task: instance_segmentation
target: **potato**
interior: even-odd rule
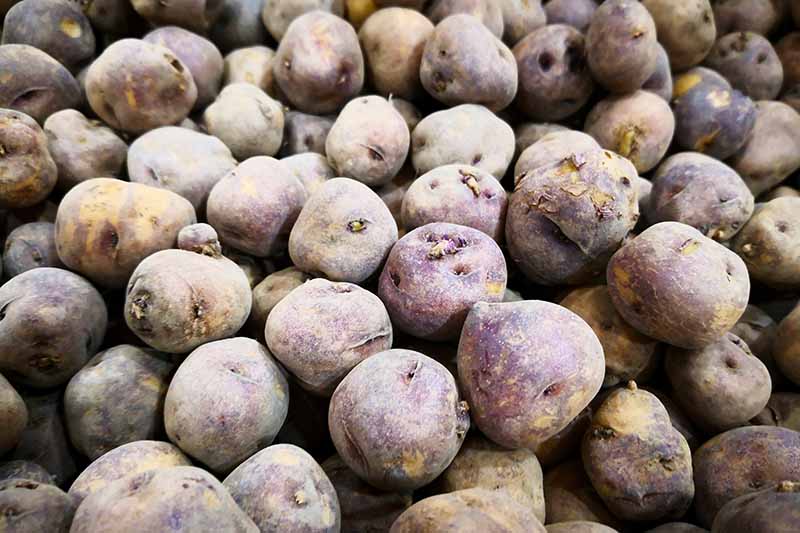
[[[741,496],[727,503],[716,516],[712,526],[712,533],[722,533],[726,531],[747,531],[769,533],[794,530],[800,522],[800,483],[791,481],[783,481],[778,484],[755,493]]]
[[[751,217],[754,209],[754,197],[737,172],[722,162],[706,155],[694,152],[684,152],[667,157],[659,166],[653,177],[653,187],[650,196],[647,217],[649,222],[677,221],[693,227],[707,237],[720,241],[727,241],[734,237]]]
[[[284,166],[288,167],[291,173],[303,186],[308,197],[315,193],[320,186],[327,181],[334,178],[335,174],[327,160],[321,153],[313,152],[306,152],[282,158],[280,161]]]
[[[408,491],[427,485],[446,469],[458,452],[470,425],[466,402],[461,403],[454,378],[444,366],[423,354],[409,350],[389,350],[369,357],[353,369],[337,387],[331,399],[328,422],[334,444],[343,461],[362,479],[379,489],[390,491]]]
[[[0,481],[4,481],[14,479],[25,479],[37,482],[43,484],[53,484],[53,478],[43,467],[33,462],[21,460],[14,460],[0,463]]]
[[[683,522],[670,522],[647,531],[646,533],[708,533],[708,530],[699,527],[695,525]]]
[[[553,524],[546,526],[547,533],[616,533],[617,530],[596,522],[580,521],[572,521],[570,522],[564,522]]]
[[[225,87],[214,102],[206,108],[203,114],[203,121],[208,132],[221,140],[238,160],[242,160],[257,156],[274,156],[280,148],[283,140],[284,117],[281,105],[259,88],[249,83],[235,83]]]
[[[478,488],[501,493],[511,498],[521,506],[531,511],[539,522],[545,523],[545,503],[542,482],[543,475],[541,467],[534,453],[529,450],[521,449],[510,451],[500,447],[476,433],[467,438],[457,455],[435,484],[441,492],[451,493],[465,489]]]
[[[422,56],[419,73],[422,85],[431,96],[449,106],[464,104],[480,104],[493,111],[504,109],[512,102],[517,91],[517,65],[510,49],[475,17],[467,14],[453,14],[439,22],[426,42]],[[439,4],[433,4],[432,11],[436,10],[448,0],[439,0]],[[499,4],[485,2],[480,5],[495,6],[499,11]]]
[[[797,479],[800,474],[800,433],[784,428],[764,426],[750,426],[730,430],[711,439],[695,452],[693,457],[695,485],[696,489],[694,508],[700,524],[708,528],[724,505],[737,497],[751,493],[788,479]]]
[[[129,1],[123,0],[95,0],[91,2],[80,4],[84,14],[88,17],[92,24],[98,31],[118,35],[127,35],[140,29],[144,24],[143,20],[140,18]]]
[[[800,384],[800,304],[793,311],[780,322],[776,335],[773,355],[776,363],[782,374],[795,384]]]
[[[563,24],[571,26],[584,34],[588,28],[592,17],[598,6],[598,0],[544,0],[543,4],[546,14],[547,23],[551,25],[559,24]]]
[[[199,110],[204,108],[215,99],[220,91],[224,67],[223,57],[217,47],[207,39],[177,26],[165,26],[152,31],[141,38],[146,42],[168,48],[185,65],[192,77],[197,87],[197,98],[193,109]]]
[[[578,452],[583,435],[588,428],[592,414],[591,406],[587,406],[574,418],[569,423],[566,427],[553,436],[537,445],[533,450],[539,462],[543,467],[548,468],[560,463],[574,455]],[[519,300],[505,300],[506,302],[511,301],[522,301],[521,297]]]
[[[384,185],[396,176],[406,159],[409,150],[410,134],[404,118],[386,99],[378,96],[367,96],[352,100],[339,114],[328,134],[325,143],[325,152],[330,165],[336,175],[354,179],[372,187]]]
[[[643,381],[647,379],[654,369],[658,360],[659,352],[658,342],[643,335],[626,323],[614,307],[607,287],[603,285],[573,289],[559,304],[572,311],[586,321],[596,334],[603,348],[605,359],[605,376],[603,382],[603,387],[609,387],[632,380]]]
[[[0,482],[0,530],[12,532],[50,532],[65,533],[69,531],[71,522],[77,506],[62,490],[48,483],[40,483],[32,480],[16,478]]]
[[[669,56],[672,70],[679,71],[685,70],[702,62],[711,49],[717,36],[715,21],[709,0],[693,0],[676,4],[667,0],[644,0],[642,3],[648,10],[655,22],[659,41],[665,48]]]
[[[423,94],[420,78],[420,66],[425,45],[433,33],[434,25],[428,18],[416,11],[404,8],[386,8],[377,11],[368,17],[359,30],[358,36],[365,57],[367,78],[378,93],[387,97],[391,95],[409,99],[413,99]]]
[[[78,505],[87,497],[98,492],[102,492],[114,482],[127,476],[134,476],[152,470],[169,468],[179,466],[187,466],[191,464],[188,458],[175,446],[169,443],[149,440],[128,443],[113,449],[95,460],[85,468],[69,488],[69,494]]]
[[[265,278],[268,273],[275,270],[274,265],[271,261],[264,259],[254,257],[237,251],[228,247],[222,247],[222,251],[223,255],[237,264],[245,274],[251,289],[253,288]]]
[[[750,188],[754,195],[758,195],[778,185],[790,175],[800,168],[800,114],[785,103],[761,101],[756,103],[756,115],[755,124],[749,139],[728,163],[740,174]]]
[[[222,52],[227,52],[267,42],[268,38],[268,33],[261,19],[261,12],[263,4],[262,0],[223,0],[223,6],[217,21],[210,30],[210,38]]]
[[[199,249],[163,250],[148,257],[136,267],[127,286],[124,316],[128,327],[143,341],[157,350],[177,354],[186,353],[205,343],[231,336],[243,326],[250,312],[252,298],[249,282],[243,271],[234,263],[220,254],[215,231],[211,233],[206,244]]]
[[[778,27],[786,13],[786,2],[771,0],[718,0],[713,3],[714,17],[719,36],[734,32],[748,31],[764,35],[768,35]]]
[[[515,102],[517,108],[534,120],[556,121],[564,119],[572,115],[585,105],[594,90],[594,83],[587,67],[586,60],[587,51],[584,36],[576,29],[566,25],[556,24],[542,27],[530,33],[516,44],[513,51],[519,73],[519,88]]]
[[[39,123],[43,123],[52,114],[63,109],[78,107],[81,101],[81,90],[78,83],[69,71],[49,55],[29,45],[5,44],[0,47],[0,71],[11,74],[0,79],[0,107],[16,110],[29,115]]]
[[[224,57],[223,86],[239,83],[249,83],[256,86],[268,94],[273,94],[274,90],[273,63],[275,51],[265,46],[256,45],[234,50]]]
[[[741,32],[728,34],[718,39],[705,61],[706,65],[715,70],[727,78],[733,87],[754,100],[772,100],[776,98],[780,91],[783,81],[783,70],[780,60],[769,41],[761,35],[750,32]]]
[[[55,186],[57,179],[57,167],[48,149],[47,138],[41,128],[31,117],[20,112],[8,109],[0,109],[0,153],[2,157],[0,164],[0,208],[13,209],[33,206],[45,200]]]
[[[547,16],[540,0],[528,1],[530,0],[500,0],[499,4],[501,8],[504,22],[503,40],[512,46],[521,40],[530,33],[535,30],[545,26],[547,23]]]
[[[499,247],[488,235],[475,229],[450,223],[431,223],[407,233],[392,249],[379,279],[378,294],[386,306],[396,328],[412,336],[431,341],[457,339],[469,311],[476,302],[502,302],[507,280],[506,262]]]
[[[447,17],[463,14],[472,16],[477,19],[498,38],[502,37],[504,33],[504,15],[500,2],[481,0],[432,0],[426,8],[426,15],[433,23],[437,25]]]
[[[538,168],[562,162],[575,154],[597,150],[601,148],[595,139],[583,132],[565,129],[561,131],[555,131],[543,136],[520,153],[514,169],[515,186],[519,186],[520,182],[530,173]]]
[[[783,197],[800,197],[800,190],[793,187],[783,185],[775,188],[761,196],[760,198],[763,202],[767,202],[773,199]]]
[[[347,20],[357,29],[360,28],[366,19],[378,9],[378,4],[381,3],[380,0],[345,0]],[[386,0],[386,4],[392,4],[393,0]],[[398,3],[403,4],[403,0],[399,0]],[[410,0],[413,2],[417,0]]]
[[[0,456],[11,450],[19,443],[23,432],[28,423],[28,410],[22,398],[8,381],[0,373],[0,422],[4,430],[0,438]]]
[[[746,264],[751,277],[768,285],[783,288],[800,288],[800,226],[795,222],[800,208],[800,198],[785,197],[776,199],[758,205],[749,221],[745,225],[732,243],[732,249],[741,256]]]
[[[704,442],[704,438],[684,411],[671,398],[662,391],[649,387],[644,388],[657,397],[669,414],[672,425],[677,431],[683,435],[689,445],[690,449],[694,450]]]
[[[0,324],[0,370],[16,383],[36,388],[54,387],[64,383],[82,367],[101,345],[108,321],[106,306],[99,292],[85,279],[68,271],[56,268],[37,268],[18,275],[0,287],[0,314],[3,318]]]
[[[669,147],[673,137],[675,126],[675,119],[669,106],[663,99],[648,91],[640,90],[628,95],[609,97],[597,103],[586,118],[585,131],[594,137],[602,147],[615,152],[631,161],[639,173],[648,172],[658,165]]]
[[[535,517],[530,509],[521,506],[505,494],[476,488],[463,490],[431,497],[421,500],[400,515],[390,529],[390,533],[419,533],[460,532],[473,533],[493,531],[508,533],[546,533],[545,529]]]
[[[283,40],[292,22],[303,15],[313,11],[318,11],[343,17],[345,10],[343,0],[265,0],[262,7],[261,16],[264,25],[275,40],[279,42]]]
[[[342,531],[350,533],[376,533],[380,531],[387,532],[399,515],[412,505],[412,496],[410,492],[385,492],[377,490],[360,479],[342,460],[338,455],[334,455],[320,465],[336,490],[340,507]]]
[[[402,218],[402,206],[405,196],[413,181],[407,181],[401,173],[390,183],[376,190],[376,192],[389,209],[399,228],[399,235],[404,235],[405,231]]]
[[[516,141],[515,159],[529,147],[550,133],[569,130],[570,129],[559,124],[549,123],[524,122],[518,125],[514,130]]]
[[[3,254],[3,272],[10,278],[32,269],[43,267],[59,267],[63,266],[56,252],[54,223],[46,222],[30,222],[22,225],[14,229],[6,238],[5,246]]]
[[[98,177],[121,177],[128,150],[127,144],[109,128],[98,121],[89,119],[79,111],[72,109],[55,112],[44,123],[43,129],[47,137],[48,149],[57,167],[58,173],[58,189],[67,190],[84,181]]]
[[[492,304],[481,302],[473,306],[464,325],[458,349],[458,371],[461,384],[475,422],[480,430],[496,443],[509,448],[532,448],[560,432],[585,408],[602,386],[604,365],[602,346],[590,327],[578,316],[565,308],[544,301],[524,301],[520,302]],[[551,328],[555,328],[557,335],[550,335]]]
[[[306,189],[292,174],[289,168],[279,161],[270,157],[261,156],[248,159],[233,169],[214,186],[209,195],[207,209],[208,222],[219,232],[222,243],[257,257],[264,257],[277,254],[285,250],[290,232],[306,200]]]
[[[174,365],[164,354],[128,345],[120,345],[109,349],[92,358],[68,383],[64,396],[65,418],[71,441],[77,450],[92,460],[119,446],[133,441],[155,439],[163,433],[163,403]]]
[[[289,254],[294,264],[300,269],[315,275],[319,274],[333,281],[363,282],[378,270],[397,239],[397,226],[389,210],[379,197],[365,185],[347,178],[335,178],[320,185],[305,204],[291,232],[289,239]]]
[[[273,63],[275,81],[292,106],[303,112],[317,114],[334,113],[360,92],[364,82],[364,61],[356,32],[350,24],[335,15],[321,11],[314,11],[298,17],[292,22],[280,42]],[[266,2],[266,9],[271,2]]]
[[[796,431],[800,431],[800,394],[787,392],[783,393],[772,393],[765,409],[750,421],[754,425],[764,425],[782,427]]]
[[[656,67],[654,72],[648,80],[642,85],[642,89],[650,91],[656,94],[668,102],[672,101],[673,91],[673,82],[669,58],[664,48],[659,43]]]
[[[295,111],[289,111],[284,116],[284,131],[282,144],[280,152],[282,156],[291,156],[308,152],[325,155],[325,145],[327,137],[334,123],[334,119],[326,116],[311,115]]]
[[[141,260],[157,251],[174,246],[179,230],[196,222],[195,212],[190,202],[173,192],[140,184],[105,178],[97,178],[85,181],[74,187],[66,194],[59,205],[55,223],[57,252],[61,260],[67,267],[80,273],[102,286],[116,288],[124,287],[133,271]]]
[[[132,143],[128,152],[127,163],[128,176],[131,182],[168,190],[186,198],[197,212],[203,213],[206,209],[206,201],[212,188],[230,171],[236,167],[236,162],[227,146],[218,138],[181,127],[168,126],[152,130],[139,137]]]
[[[25,0],[11,7],[5,17],[2,38],[2,44],[23,44],[32,46],[48,54],[69,69],[73,71],[84,62],[91,59],[95,51],[95,37],[89,20],[77,4],[66,0]]]
[[[636,224],[639,214],[635,180],[637,176],[636,170],[628,160],[608,151],[595,149],[587,152],[570,154],[567,158],[528,172],[519,184],[509,203],[506,228],[506,237],[511,258],[532,282],[544,285],[581,284],[599,276],[609,259]]]
[[[638,388],[632,380],[627,387],[612,392],[595,413],[589,430],[584,437],[582,455],[587,474],[599,495],[614,514],[626,520],[645,521],[680,517],[688,510],[695,492],[692,476],[692,461],[691,452],[685,439],[671,424],[667,411],[655,396]]]
[[[402,201],[402,218],[405,229],[409,231],[429,223],[444,222],[471,227],[482,231],[498,242],[502,240],[505,217],[508,201],[506,192],[501,185],[492,175],[477,168],[466,165],[445,165],[432,170],[412,182]]]
[[[159,0],[131,0],[133,7],[138,14],[153,26],[179,26],[199,34],[204,34],[215,25],[222,12],[224,2],[209,0],[185,0],[165,5]]]
[[[220,531],[258,533],[258,528],[236,504],[224,486],[209,473],[199,468],[188,466],[177,466],[143,472],[120,479],[110,484],[101,491],[95,492],[84,499],[75,514],[70,533],[95,533],[118,530],[137,529],[144,531],[162,531],[166,528],[175,532],[208,531]]]
[[[549,470],[544,478],[544,489],[547,521],[549,524],[573,521],[587,521],[598,522],[613,527],[619,526],[619,522],[608,510],[593,488],[579,459],[573,459],[562,463]]]
[[[689,226],[675,222],[663,222],[650,227],[617,252],[608,263],[607,280],[610,294],[616,309],[630,325],[645,335],[681,348],[693,349],[702,348],[721,338],[741,317],[748,302],[750,283],[744,262],[734,253]]]
[[[773,389],[787,384],[787,380],[779,371],[773,355],[778,326],[776,322],[763,310],[753,305],[748,305],[743,315],[730,332],[743,340],[748,346],[755,356],[759,358],[769,371],[773,385]]]
[[[389,101],[404,119],[408,127],[409,131],[412,131],[421,120],[423,116],[419,109],[411,102],[400,98],[394,97]]]
[[[482,106],[470,104],[463,104],[453,108],[431,113],[421,120],[411,135],[411,154],[413,165],[419,175],[424,174],[437,167],[449,164],[459,163],[471,165],[494,175],[498,180],[502,179],[514,155],[515,142],[513,130],[507,123]]]
[[[646,8],[638,2],[631,0],[609,0],[601,4],[593,13],[586,35],[587,62],[593,77],[599,84],[614,93],[628,93],[640,88],[655,71],[658,52],[655,21]]]

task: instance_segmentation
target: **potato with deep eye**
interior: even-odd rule
[[[514,186],[519,186],[520,182],[532,171],[541,167],[558,163],[568,158],[573,154],[597,150],[601,148],[593,137],[585,133],[564,128],[563,130],[553,131],[543,135],[524,149],[517,159],[514,170]]]

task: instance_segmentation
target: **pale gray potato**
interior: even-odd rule
[[[268,94],[274,95],[273,60],[275,56],[275,51],[265,46],[259,45],[254,45],[248,47],[236,49],[226,55],[224,61],[223,86],[239,83],[249,83],[256,86]]]

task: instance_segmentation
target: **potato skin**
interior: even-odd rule
[[[547,533],[616,533],[616,530],[602,524],[594,522],[582,521],[572,521],[568,522],[565,522],[547,525],[546,528]]]
[[[50,222],[30,222],[16,228],[7,235],[3,255],[3,273],[10,278],[32,269],[43,267],[59,267],[63,266],[57,254],[55,242],[55,233],[54,224]]]
[[[796,431],[800,431],[800,394],[789,392],[778,392],[772,394],[765,408],[755,417],[751,421],[751,425],[762,425],[782,427]]]
[[[753,305],[748,305],[743,315],[730,332],[743,340],[748,346],[755,356],[761,360],[769,371],[774,389],[783,387],[787,384],[787,380],[780,372],[774,359],[774,345],[777,333],[778,325],[764,310]]]
[[[735,530],[751,532],[778,533],[782,531],[790,531],[800,523],[800,483],[791,481],[783,481],[774,486],[760,491],[756,493],[743,495],[727,503],[716,516],[711,529],[712,533],[722,533]]]
[[[668,54],[660,43],[659,45],[655,71],[647,81],[642,85],[642,89],[650,91],[656,94],[668,102],[672,101],[673,91],[673,79]]]
[[[533,450],[540,463],[544,468],[548,468],[560,463],[572,456],[574,456],[579,449],[582,438],[587,429],[591,419],[592,413],[591,405],[585,408],[574,418],[569,423],[566,427],[553,436],[536,446]],[[506,299],[505,302],[514,301],[521,301],[521,297],[519,300],[512,300]]]
[[[281,162],[288,167],[292,174],[303,186],[306,192],[307,197],[310,197],[317,189],[321,185],[327,181],[336,177],[326,158],[322,154],[312,151],[308,151],[280,159]]]
[[[800,433],[784,428],[764,426],[750,426],[730,430],[711,439],[695,452],[693,458],[696,493],[694,505],[697,517],[701,525],[709,527],[722,507],[735,498],[788,479],[797,479],[800,474]]]
[[[728,79],[733,87],[754,100],[772,100],[777,98],[783,82],[783,69],[779,58],[769,41],[764,37],[758,34],[750,32],[740,32],[726,35],[718,39],[705,61],[706,65],[718,72]]]
[[[163,403],[175,365],[163,354],[129,345],[119,345],[98,354],[69,381],[64,394],[65,420],[72,444],[85,456],[93,460],[111,450],[129,442],[154,439],[163,434]]]
[[[550,469],[544,477],[544,488],[547,520],[548,524],[573,521],[589,521],[601,523],[613,527],[619,526],[619,521],[608,510],[591,485],[580,459],[570,459]]]
[[[44,484],[54,484],[53,476],[50,475],[45,468],[38,464],[30,461],[22,460],[8,460],[10,461],[0,462],[0,481],[4,481],[14,479],[26,479]]]
[[[199,34],[206,34],[209,29],[213,27],[222,12],[224,2],[212,0],[184,0],[163,5],[157,0],[130,0],[133,7],[139,15],[154,26],[179,26]]]
[[[448,17],[462,14],[472,16],[477,19],[495,36],[499,39],[504,35],[504,17],[500,2],[487,2],[483,0],[432,0],[425,11],[426,16],[436,25]],[[396,4],[398,0],[389,0]]]
[[[179,231],[182,227],[195,223],[196,217],[191,202],[172,192],[140,184],[105,178],[96,178],[83,182],[70,190],[64,197],[59,205],[55,223],[57,252],[61,260],[67,267],[80,273],[102,286],[114,288],[124,287],[132,273],[141,260],[155,252],[174,246]]]
[[[715,22],[719,35],[724,35],[733,32],[749,31],[763,35],[769,35],[780,23],[786,12],[786,2],[771,0],[727,0],[723,1],[714,1],[713,10]]]
[[[711,6],[709,0],[693,0],[686,2],[673,3],[668,0],[645,0],[641,3],[647,8],[654,20],[656,27],[659,41],[665,48],[669,56],[672,70],[677,71],[685,70],[702,62],[712,48],[717,36],[717,30]]]
[[[516,162],[514,170],[514,178],[515,186],[519,186],[520,182],[531,172],[541,167],[561,162],[574,154],[602,149],[591,135],[578,131],[565,129],[560,131],[554,131],[544,135],[521,152]]]
[[[493,304],[480,302],[473,306],[464,324],[458,350],[458,371],[461,385],[475,422],[484,434],[495,442],[508,448],[533,448],[561,431],[585,408],[601,387],[604,369],[602,346],[593,331],[579,316],[560,306],[541,301],[518,302]],[[550,335],[545,331],[557,331],[559,335]],[[545,324],[549,325],[547,329],[539,329]]]
[[[313,277],[293,266],[273,273],[267,276],[253,288],[252,295],[253,302],[251,311],[248,321],[248,329],[251,335],[261,341],[264,340],[265,325],[269,315],[276,305],[293,290]]]
[[[223,86],[238,83],[251,83],[270,95],[274,94],[273,60],[276,52],[267,46],[256,45],[237,49],[224,56]]]
[[[610,295],[617,310],[629,324],[645,335],[682,348],[700,348],[717,340],[736,323],[745,310],[749,297],[750,283],[745,264],[737,255],[687,225],[675,222],[662,222],[647,229],[618,251],[609,262],[607,269],[607,279]]]
[[[289,26],[279,44],[273,64],[275,80],[293,106],[306,113],[322,114],[335,112],[349,100],[360,92],[364,82],[365,70],[363,57],[356,32],[350,24],[335,15],[320,11],[313,11],[296,18]]]
[[[779,324],[775,340],[774,351],[773,355],[779,369],[787,378],[795,384],[800,384],[800,305],[798,305]]]
[[[0,162],[0,208],[19,208],[30,207],[43,201],[53,189],[57,181],[57,167],[48,149],[47,138],[41,128],[31,117],[20,112],[8,109],[0,109],[0,145],[3,149],[3,156]]]
[[[263,2],[259,0],[224,0],[220,15],[216,22],[210,30],[210,38],[222,52],[226,52],[260,44],[268,41],[268,33],[261,19],[261,11]]]
[[[460,448],[470,425],[467,404],[460,400],[455,380],[448,370],[438,362],[418,352],[394,349],[371,356],[354,368],[337,387],[331,399],[328,417],[328,424],[334,444],[343,461],[362,479],[379,489],[393,491],[415,490],[431,482],[450,464]]]
[[[502,38],[509,46],[513,46],[530,33],[546,25],[548,21],[546,13],[541,0],[530,1],[526,0],[500,0],[499,2],[503,17],[503,24],[504,28]]]
[[[569,131],[568,127],[555,123],[551,123],[523,122],[514,128],[515,138],[515,159],[529,147],[550,133],[561,131]]]
[[[305,153],[313,153],[325,155],[325,145],[327,137],[336,119],[326,116],[320,116],[307,114],[296,111],[290,111],[284,115],[284,132],[280,155],[284,158]]]
[[[646,533],[709,533],[707,530],[695,525],[683,522],[670,522],[647,531]]]
[[[0,456],[4,455],[15,447],[19,442],[23,432],[28,423],[28,410],[23,400],[11,384],[0,373],[0,424],[5,429],[0,437]]]
[[[258,526],[261,531],[301,531],[313,533],[334,533],[340,531],[341,519],[338,498],[334,487],[319,464],[305,451],[293,445],[279,444],[264,449],[251,457],[225,478],[224,484],[236,502]]]
[[[77,506],[66,493],[49,483],[41,483],[33,480],[17,478],[4,481],[0,481],[0,530],[12,532],[40,532],[67,533],[70,529],[70,525]]]
[[[585,33],[589,26],[592,16],[600,3],[596,0],[549,0],[545,2],[544,8],[546,13],[546,19],[548,24],[564,24],[569,25],[575,28],[580,32]]]
[[[279,42],[283,39],[291,23],[296,19],[307,13],[315,10],[335,15],[339,17],[344,17],[345,11],[344,0],[264,0],[261,14],[261,18],[264,25],[273,38]]]

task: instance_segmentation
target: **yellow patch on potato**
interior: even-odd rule
[[[73,19],[65,18],[60,21],[59,27],[62,32],[69,37],[74,38],[78,38],[82,35],[82,31],[79,23]]]
[[[631,304],[635,303],[639,301],[639,297],[631,288],[631,275],[621,267],[615,264],[612,270],[613,275],[616,281],[616,288],[621,298],[625,301]]]
[[[678,98],[682,96],[701,82],[702,80],[701,76],[695,73],[694,73],[681,76],[675,81],[673,89],[673,98]]]
[[[498,295],[504,293],[505,289],[505,284],[500,282],[493,282],[491,281],[486,283],[487,293],[490,295]]]
[[[419,450],[415,450],[412,452],[403,452],[401,460],[403,469],[409,477],[419,477],[425,473],[425,456]]]
[[[711,103],[713,107],[717,108],[728,107],[731,103],[732,96],[730,91],[723,89],[717,89],[710,92],[705,98]]]

